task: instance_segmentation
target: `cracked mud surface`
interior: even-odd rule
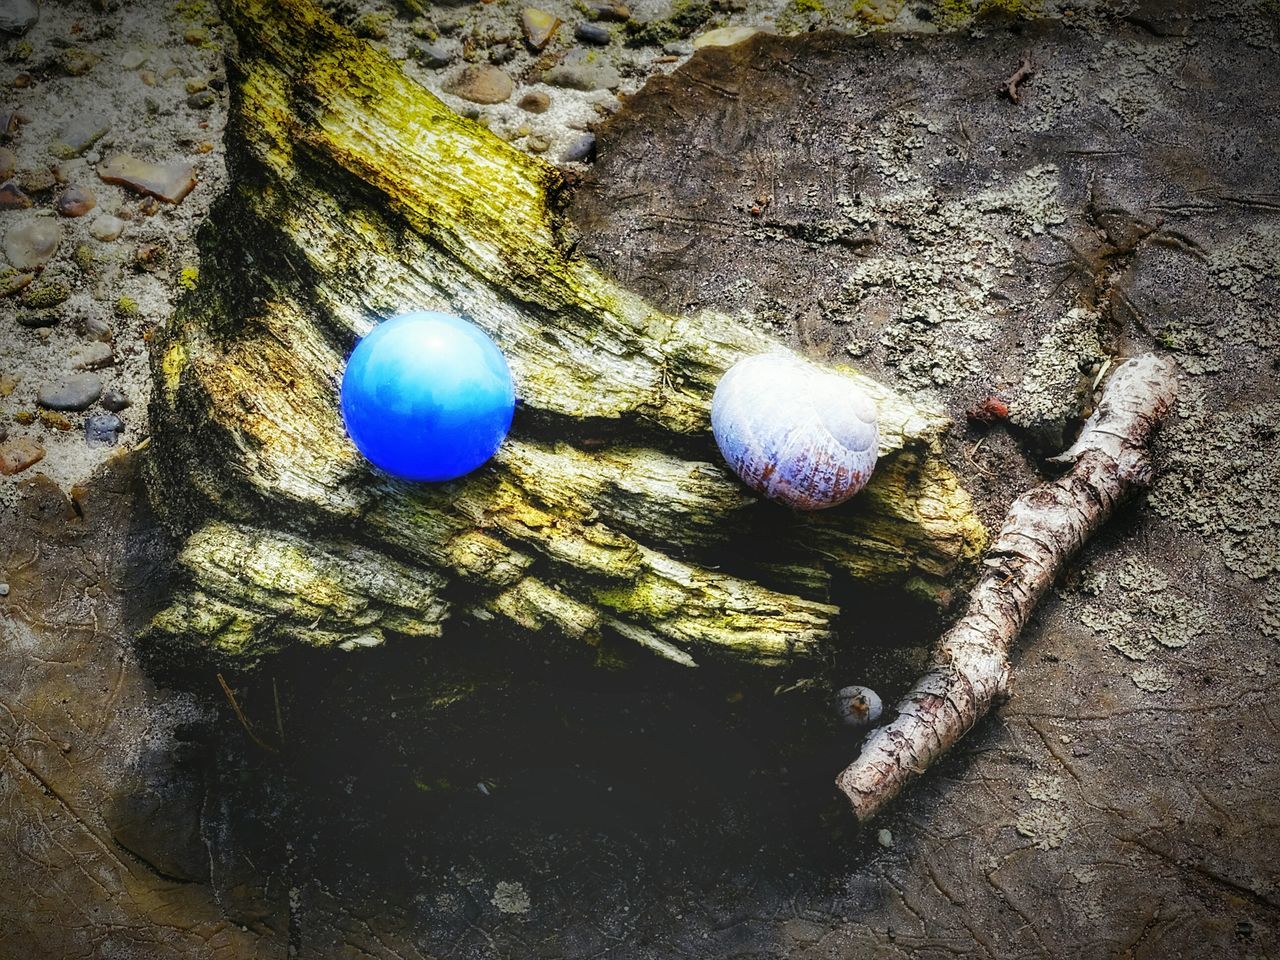
[[[1069,429],[1106,359],[1156,347],[1172,351],[1184,369],[1179,414],[1159,445],[1157,485],[1085,550],[1016,648],[1015,696],[880,821],[858,832],[830,784],[857,747],[816,694],[780,695],[751,676],[658,674],[638,678],[551,669],[535,651],[477,636],[473,655],[511,657],[510,680],[481,708],[463,704],[426,727],[413,676],[444,665],[401,645],[351,659],[295,657],[256,677],[226,677],[271,754],[249,740],[209,668],[175,673],[130,642],[170,562],[136,479],[139,453],[119,458],[70,496],[38,477],[15,482],[16,507],[0,516],[0,567],[11,590],[0,602],[0,957],[1095,957],[1268,957],[1280,954],[1280,720],[1271,693],[1280,627],[1276,303],[1280,289],[1276,32],[1271,22],[1234,10],[1183,15],[1162,5],[1098,33],[1059,25],[985,26],[980,37],[763,39],[709,52],[643,90],[600,136],[600,160],[572,210],[584,250],[628,284],[676,309],[743,310],[815,355],[866,365],[887,380],[933,393],[959,420],[951,451],[991,521],[1038,475],[1036,450]],[[884,622],[884,644],[850,652],[841,670],[893,700],[917,669],[932,628]],[[1015,428],[964,426],[965,411],[993,393],[1008,401]],[[995,92],[1028,47],[1039,67],[1016,107]]]

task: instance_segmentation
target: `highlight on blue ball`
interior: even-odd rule
[[[377,467],[397,477],[418,481],[446,481],[473,471],[492,457],[509,431],[516,398],[509,368],[500,350],[485,333],[469,321],[440,312],[416,311],[384,320],[359,342],[349,358],[341,387],[341,411],[349,435],[362,454]]]

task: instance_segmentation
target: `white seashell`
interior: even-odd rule
[[[875,402],[848,379],[790,354],[763,354],[739,361],[720,379],[711,406],[712,430],[721,452],[732,469],[755,491],[796,508],[807,510],[830,507],[846,501],[866,485],[877,460],[879,435]]]
[[[875,723],[882,714],[883,710],[881,698],[870,688],[855,685],[842,688],[836,693],[835,704],[837,712],[846,725],[855,726],[865,726]]]

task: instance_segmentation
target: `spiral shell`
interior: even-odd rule
[[[765,496],[802,510],[827,508],[846,501],[866,485],[877,461],[879,434],[875,402],[848,379],[789,354],[765,354],[744,359],[733,366],[719,382],[712,401],[711,416],[713,434],[726,461],[748,486]]]

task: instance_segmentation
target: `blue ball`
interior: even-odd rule
[[[509,368],[501,352],[486,334],[470,322],[444,313],[417,311],[383,321],[358,343],[348,361],[341,388],[341,410],[349,435],[362,454],[377,467],[400,478],[419,481],[447,481],[473,471],[492,457],[508,432],[513,416],[515,395]]]

